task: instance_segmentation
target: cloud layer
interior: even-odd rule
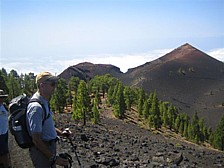
[[[2,61],[6,63],[1,66],[6,69],[8,73],[12,70],[16,70],[19,74],[23,73],[23,74],[27,73],[32,72],[36,74],[42,71],[49,71],[56,74],[59,74],[64,70],[70,66],[71,66],[84,62],[90,62],[96,64],[110,64],[119,67],[121,71],[125,73],[129,68],[133,68],[154,60],[168,53],[174,49],[163,49],[159,50],[154,50],[146,53],[126,54],[110,54],[90,55],[75,59],[68,59],[63,58],[56,60],[55,60],[53,56],[49,57],[45,57],[44,59],[28,60],[22,60],[19,62],[12,62],[8,61],[6,62],[3,58]],[[220,48],[218,49],[214,49],[207,52],[206,53],[220,61],[224,62],[224,48]]]

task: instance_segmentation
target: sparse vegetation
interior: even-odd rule
[[[180,67],[178,70],[178,74],[179,73],[183,75],[186,75],[186,71]]]
[[[189,72],[195,72],[195,71],[194,67],[190,67],[189,70]]]
[[[209,139],[211,144],[216,148],[220,150],[224,151],[224,116],[223,116],[220,121],[216,129],[212,134],[211,132]]]
[[[118,118],[123,119],[127,110],[133,108],[137,109],[138,115],[140,118],[144,119],[146,124],[151,128],[158,131],[162,126],[185,137],[189,140],[199,144],[209,140],[210,143],[216,148],[223,150],[224,148],[224,134],[223,130],[224,126],[224,116],[221,120],[218,126],[214,132],[207,128],[203,119],[199,118],[196,111],[191,119],[184,113],[179,113],[178,109],[173,105],[171,103],[158,100],[156,92],[148,94],[142,89],[131,88],[123,85],[119,80],[107,74],[103,76],[97,76],[87,83],[84,81],[72,78],[67,84],[63,79],[59,80],[57,89],[51,100],[51,108],[52,108],[61,113],[66,105],[66,100],[72,101],[72,115],[75,120],[83,119],[83,123],[85,126],[86,120],[92,120],[94,124],[99,122],[99,106],[100,100],[99,96],[101,92],[103,97],[107,94],[108,104],[113,107],[114,115]],[[9,74],[3,69],[0,71],[1,89],[4,89],[9,95],[9,100],[19,95],[23,92],[31,96],[35,91],[35,78],[32,74],[19,76],[13,69]],[[93,93],[94,97],[92,101],[90,95]]]

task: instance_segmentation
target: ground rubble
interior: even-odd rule
[[[224,153],[222,152],[210,149],[190,143],[183,142],[176,139],[170,139],[159,134],[155,134],[147,130],[141,128],[135,124],[113,118],[101,117],[101,121],[100,124],[93,125],[89,123],[85,126],[72,120],[70,114],[56,114],[54,118],[57,118],[56,123],[57,127],[62,128],[69,128],[74,134],[72,141],[74,145],[73,148],[67,139],[60,139],[58,143],[58,153],[67,153],[71,155],[73,159],[72,167],[74,168],[78,167],[87,168],[105,168],[109,167],[120,168],[153,168],[157,167],[178,168],[208,168],[215,167],[219,168],[224,166]],[[12,137],[10,135],[10,149],[12,161],[12,167],[17,168],[33,168],[28,154],[28,150],[25,150],[18,147]],[[80,166],[78,160],[79,160],[81,164]]]
[[[177,140],[164,138],[162,135],[154,134],[131,123],[123,122],[125,121],[109,118],[102,118],[101,123],[97,125],[87,124],[86,126],[68,125],[75,134],[73,141],[77,146],[76,150],[80,161],[83,167],[99,168],[110,167],[134,168],[153,167],[167,167],[174,168],[179,167],[183,168],[200,167],[204,168],[219,167],[224,166],[224,153],[212,150],[189,143],[183,142]],[[65,152],[70,146],[64,147],[68,144],[65,139],[61,149],[66,149]],[[77,159],[73,153],[74,165],[78,166]]]

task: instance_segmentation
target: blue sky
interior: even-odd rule
[[[0,68],[4,67],[8,72],[13,69],[19,73],[23,73],[47,71],[58,74],[68,67],[83,62],[110,64],[117,66],[124,72],[129,68],[135,67],[158,58],[183,44],[188,43],[219,60],[224,62],[224,0],[0,0],[1,4],[1,47]]]

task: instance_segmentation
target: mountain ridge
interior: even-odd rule
[[[119,70],[121,69],[113,65],[109,64],[95,64],[88,62],[84,62],[73,66],[71,66],[66,69],[60,74],[59,73],[59,77],[63,78],[68,81],[70,77],[74,76],[78,77],[83,80],[87,81],[91,80],[94,76],[99,75],[103,75],[107,73],[108,73],[116,77],[118,77],[122,74],[124,74]]]
[[[216,126],[217,122],[222,117],[224,106],[223,107],[224,99],[224,63],[210,56],[187,43],[186,43],[161,57],[150,62],[146,62],[146,63],[137,67],[129,69],[126,73],[122,73],[119,68],[113,65],[104,64],[83,63],[70,67],[62,72],[59,76],[67,80],[72,76],[80,77],[77,75],[80,71],[81,78],[87,81],[97,75],[103,75],[108,73],[122,81],[126,85],[143,88],[148,93],[156,91],[159,99],[163,101],[167,101],[171,102],[178,107],[181,112],[185,112],[191,117],[196,110],[198,113],[199,117],[203,117],[208,125],[212,127]],[[73,67],[73,72],[70,71]]]

